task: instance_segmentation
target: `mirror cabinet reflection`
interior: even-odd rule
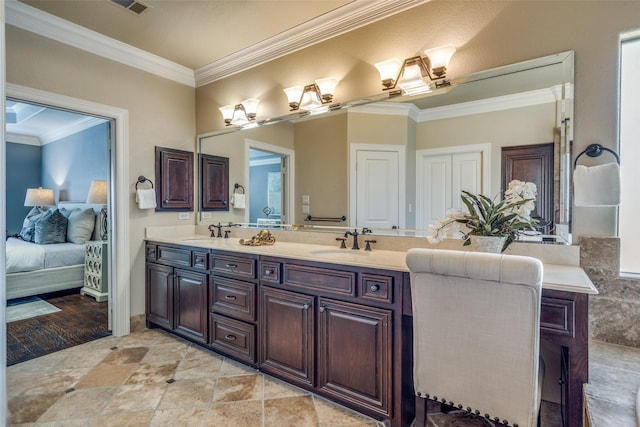
[[[461,210],[460,190],[481,193],[491,198],[498,197],[511,179],[535,182],[538,188],[535,215],[541,222],[540,234],[531,240],[570,242],[570,177],[573,101],[573,52],[566,52],[450,79],[450,84],[423,95],[389,97],[386,93],[345,103],[321,114],[298,113],[198,136],[199,154],[228,158],[229,210],[211,211],[200,205],[200,223],[238,223],[250,226],[283,226],[288,229],[319,230],[341,227],[368,227],[376,234],[424,235],[428,227],[451,210]],[[206,187],[200,175],[200,196]]]

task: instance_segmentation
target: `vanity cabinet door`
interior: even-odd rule
[[[371,413],[386,417],[390,417],[392,400],[392,311],[368,307],[356,304],[320,298],[318,304],[318,389],[327,395],[359,406]]]
[[[193,201],[194,186],[193,177],[193,152],[172,149],[160,147],[155,147],[157,191],[156,193],[157,203],[156,211],[193,211],[194,206]]]
[[[174,276],[174,296],[175,318],[174,328],[177,333],[199,342],[206,343],[207,338],[208,304],[207,296],[208,280],[207,274],[178,269],[176,269]]]
[[[310,388],[314,386],[315,355],[314,350],[314,297],[297,293],[262,286],[259,293],[260,297],[260,354],[259,359],[260,369],[292,383]]]
[[[146,265],[146,320],[164,328],[173,329],[173,323],[174,319],[173,312],[173,267],[148,262]]]

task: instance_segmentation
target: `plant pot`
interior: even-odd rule
[[[474,251],[485,252],[497,253],[501,253],[505,243],[507,237],[491,236],[477,236],[473,235],[470,236],[471,242],[471,247]]]

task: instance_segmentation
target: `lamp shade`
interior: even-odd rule
[[[107,181],[103,180],[93,180],[91,182],[89,191],[87,197],[86,204],[96,204],[107,205]]]
[[[391,59],[374,64],[380,74],[381,80],[384,81],[389,80],[393,81],[395,80],[402,65],[402,60],[395,58]]]
[[[29,207],[36,206],[51,206],[55,205],[54,194],[52,189],[44,189],[41,187],[33,188],[27,189],[24,205]]]
[[[437,69],[435,68],[447,67],[452,56],[455,53],[456,49],[453,45],[446,45],[435,48],[425,50],[424,52],[428,57],[430,61],[432,68]]]

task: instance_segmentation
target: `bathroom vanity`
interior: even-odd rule
[[[158,326],[295,385],[307,389],[395,426],[408,426],[413,420],[412,357],[412,317],[409,278],[404,251],[376,250],[369,252],[312,244],[278,242],[272,246],[243,247],[236,239],[215,239],[200,235],[176,238],[153,237],[146,241],[146,320],[149,327]],[[578,267],[546,264],[542,297],[541,336],[561,346],[567,369],[565,388],[567,394],[566,417],[568,426],[582,426],[582,384],[588,381],[588,294],[597,293],[585,273]]]

